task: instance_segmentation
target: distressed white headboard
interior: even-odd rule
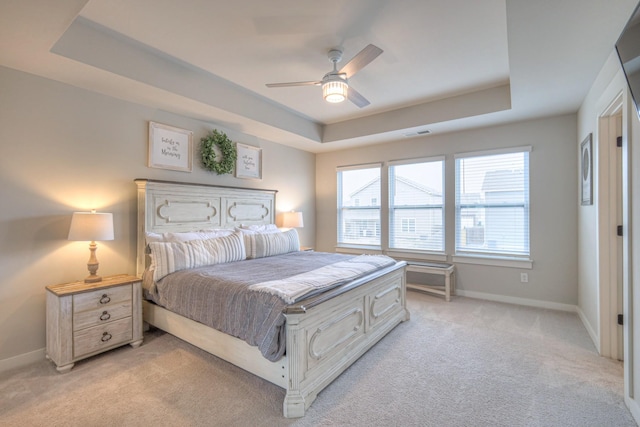
[[[275,223],[275,199],[277,190],[263,190],[161,181],[142,179],[135,179],[138,188],[137,243],[137,275],[141,276],[146,266],[145,233],[150,232],[156,233],[200,230],[218,228],[230,228],[244,224],[268,224]]]

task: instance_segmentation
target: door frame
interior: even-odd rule
[[[624,94],[620,91],[599,116],[597,138],[597,169],[595,185],[597,189],[597,220],[599,304],[599,321],[600,339],[598,351],[603,356],[620,360],[625,359],[624,350],[620,353],[619,332],[619,326],[617,322],[617,315],[625,312],[624,290],[628,288],[628,275],[624,271],[629,264],[629,252],[626,247],[629,240],[623,231],[622,253],[620,254],[618,237],[616,231],[620,221],[619,214],[621,209],[623,230],[628,228],[628,216],[624,213],[629,199],[628,170],[624,164],[627,152],[624,106]],[[622,148],[617,147],[616,140],[618,136],[622,136],[623,142]],[[622,150],[622,166],[618,161],[618,150]],[[618,266],[622,257],[623,271],[619,271]],[[623,295],[622,308],[619,303],[621,291]],[[628,336],[623,333],[623,341],[627,341]],[[621,176],[622,188],[618,188]],[[622,288],[617,287],[622,280]]]

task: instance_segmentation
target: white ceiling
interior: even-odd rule
[[[243,0],[238,2],[203,0],[126,0],[0,1],[0,64],[115,97],[202,120],[314,153],[395,140],[418,130],[429,129],[433,134],[577,111],[638,0],[332,0]],[[362,110],[349,102],[330,104],[323,100],[319,86],[267,88],[265,83],[316,80],[332,69],[326,51],[338,47],[344,51],[343,65],[370,42],[385,51],[348,82],[372,103]]]

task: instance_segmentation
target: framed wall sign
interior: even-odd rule
[[[236,178],[254,179],[262,179],[262,167],[261,148],[237,143]]]
[[[593,193],[592,184],[593,186],[593,177],[592,170],[593,166],[592,151],[592,134],[589,134],[581,144],[581,170],[581,205],[592,205],[593,203],[592,197]]]
[[[149,129],[148,166],[150,167],[174,170],[188,172],[192,172],[193,131],[186,130],[149,121]]]

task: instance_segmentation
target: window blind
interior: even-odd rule
[[[456,224],[455,249],[457,254],[485,254],[490,255],[524,257],[529,255],[529,147],[522,147],[519,151],[507,150],[480,153],[475,155],[469,153],[456,157]]]

